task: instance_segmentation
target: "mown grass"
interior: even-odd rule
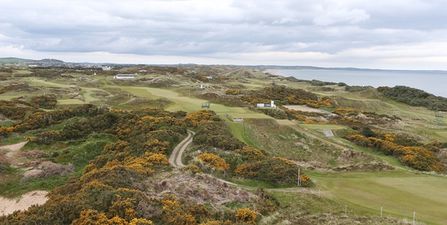
[[[14,92],[5,92],[7,93],[0,94],[0,100],[6,100],[8,101],[13,99],[18,98],[22,96],[26,96],[28,95],[24,93]]]
[[[342,125],[328,124],[303,124],[300,126],[310,129],[315,130],[319,130],[319,131],[328,129],[335,130],[346,129],[347,127]]]
[[[66,88],[75,87],[75,85],[71,85],[67,84],[57,83],[40,79],[41,78],[33,77],[29,77],[21,79],[26,82],[33,86],[44,87],[49,87]]]
[[[283,213],[293,213],[297,211],[310,212],[338,212],[346,205],[358,212],[379,215],[379,208],[383,205],[385,214],[410,218],[414,209],[417,213],[417,218],[432,224],[447,224],[447,198],[445,190],[447,186],[447,178],[411,173],[405,170],[399,170],[394,172],[360,173],[340,173],[322,174],[308,172],[317,185],[330,193],[334,199],[321,198],[300,193],[271,191],[275,198],[284,206]],[[375,93],[349,93],[338,88],[333,92],[318,92],[322,95],[337,96],[345,98],[337,101],[343,106],[390,115],[396,115],[402,118],[408,125],[402,128],[427,137],[447,141],[447,116],[441,119],[443,123],[435,123],[434,112],[423,108],[410,106],[389,100],[376,98]],[[80,100],[72,99],[61,99],[58,104],[80,104],[102,100],[94,95],[96,91],[113,87],[118,92],[127,92],[138,97],[153,99],[168,98],[172,103],[165,108],[170,111],[184,110],[188,112],[200,110],[204,100],[189,96],[183,96],[170,89],[129,86],[105,86],[111,82],[103,81],[104,86],[99,89],[81,87],[85,102]],[[79,175],[83,168],[111,138],[104,136],[98,136],[92,135],[83,142],[67,142],[62,145],[48,146],[32,146],[50,153],[53,160],[59,163],[73,162],[77,171],[73,176]],[[20,181],[22,170],[7,170],[7,175],[1,176],[0,189],[0,195],[15,196],[37,189],[49,190],[64,183],[68,177],[56,177],[26,181]],[[281,133],[273,128],[263,130],[267,140],[272,137],[282,143],[289,142],[290,146],[274,145],[269,152],[288,157],[293,157],[296,152],[291,146],[296,141],[289,134],[294,132],[289,129]],[[226,121],[234,136],[249,145],[262,148],[261,138],[253,135],[260,131],[250,125]],[[246,108],[240,107],[229,107],[218,104],[211,104],[211,110],[215,111],[224,119],[228,113],[231,117],[252,118],[271,118],[261,113],[253,112]],[[387,156],[373,150],[356,146],[341,138],[336,137],[330,141],[342,143],[351,147],[356,150],[368,153],[382,159],[399,168],[403,168],[395,158]],[[62,84],[35,78],[26,78],[33,86],[67,88],[75,85]],[[239,179],[231,181],[242,185],[251,187],[278,188],[268,183],[254,180]],[[336,125],[306,125],[301,126],[310,130],[302,133],[310,132],[317,133],[319,137],[325,138],[318,130],[325,129],[343,129]],[[248,79],[249,83],[241,83],[251,89],[261,88],[270,84],[271,80]],[[307,83],[302,82],[298,83],[281,81],[277,84],[286,84],[292,87],[308,89],[313,87]],[[24,140],[23,136],[12,136],[9,138],[0,140],[1,145],[15,143]],[[23,94],[10,92],[6,95],[0,95],[0,99],[9,99]],[[125,95],[120,103],[130,100]],[[317,153],[321,149],[315,148],[312,152]],[[52,127],[48,129],[57,129],[57,127]]]
[[[367,153],[385,161],[399,169],[391,172],[338,173],[321,174],[313,172],[309,172],[312,178],[317,184],[317,186],[329,192],[333,198],[332,202],[337,202],[334,207],[346,206],[358,213],[370,215],[379,215],[380,211],[380,207],[384,207],[384,214],[400,218],[411,218],[413,211],[416,211],[418,220],[431,224],[447,224],[447,194],[444,190],[447,185],[447,177],[433,176],[409,172],[409,168],[402,166],[400,162],[394,158],[368,148],[363,148],[355,145],[346,140],[338,137],[328,140],[351,147],[355,150]],[[275,192],[274,195],[281,202],[294,208],[304,207],[299,204],[294,203],[292,199],[294,194],[287,193]],[[248,142],[253,141],[248,137],[242,136],[242,125],[233,125],[232,133],[241,140]],[[315,199],[306,204],[307,209],[322,212],[329,209],[325,206],[321,206]],[[315,131],[327,126],[304,125],[307,129]],[[252,185],[248,182],[248,186],[260,185],[256,183]],[[320,200],[326,204],[328,200]],[[341,129],[344,127],[331,127]],[[303,199],[296,200],[303,202]]]
[[[234,122],[232,122],[227,119],[226,122],[229,128],[232,135],[241,141],[250,146],[259,147],[259,145],[256,141],[256,140],[252,138],[252,135],[250,135],[251,129],[246,127],[245,122],[240,123]]]
[[[447,192],[444,191],[447,186],[447,177],[418,174],[401,171],[394,171],[392,172],[370,173],[355,173],[313,174],[313,178],[319,186],[328,191],[333,195],[335,200],[344,202],[352,207],[362,207],[371,213],[380,214],[380,207],[383,207],[385,215],[389,215],[404,218],[411,218],[414,210],[419,221],[423,221],[429,224],[447,224]]]
[[[119,88],[134,95],[138,97],[142,97],[150,99],[154,99],[165,98],[171,101],[173,103],[167,106],[166,110],[171,111],[182,111],[191,112],[200,110],[203,103],[207,102],[206,100],[200,99],[190,96],[183,96],[173,90],[168,89],[156,88],[145,87],[127,86],[110,86],[108,87]],[[248,108],[238,107],[231,107],[212,103],[210,109],[215,112],[222,117],[228,115],[234,118],[238,117],[243,118],[269,118],[267,115],[249,110]]]
[[[33,77],[29,77],[24,79],[22,79],[31,85],[33,86],[48,87],[53,87],[64,88],[75,87],[75,85],[71,85],[59,83],[57,83]]]
[[[83,99],[62,99],[58,100],[58,103],[62,105],[77,104],[81,104],[92,103],[100,101],[101,99],[97,97],[96,93],[99,92],[104,92],[108,94],[110,94],[105,90],[98,88],[86,87],[82,87],[78,86],[81,88],[80,94],[82,95]],[[43,87],[64,88],[68,88],[77,87],[74,85],[70,84],[58,83],[41,79],[37,78],[27,78],[23,80],[27,82],[31,85],[34,86]]]

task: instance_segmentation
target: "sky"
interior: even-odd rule
[[[447,69],[447,2],[443,0],[251,0],[57,0],[0,0],[0,57],[17,57],[37,59],[54,58],[74,62],[93,62],[167,64],[187,63],[212,64],[271,65],[302,65],[332,67],[352,67],[394,69]]]

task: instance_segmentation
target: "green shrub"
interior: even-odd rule
[[[392,88],[388,87],[379,87],[377,90],[385,96],[394,100],[408,104],[414,106],[420,106],[425,107],[429,109],[443,111],[447,111],[447,98],[433,95],[422,90],[417,89],[404,86],[397,86]]]

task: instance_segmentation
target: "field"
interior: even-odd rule
[[[439,116],[437,117],[435,112],[422,107],[417,107],[411,106],[388,99],[381,97],[376,90],[372,89],[361,91],[351,92],[345,91],[343,87],[333,85],[327,86],[335,89],[332,91],[316,91],[317,87],[304,82],[289,82],[278,80],[275,83],[308,90],[323,96],[330,96],[335,99],[338,104],[342,107],[352,108],[363,111],[400,117],[403,123],[402,125],[393,127],[393,129],[410,134],[416,134],[427,139],[436,139],[439,141],[443,142],[447,141],[447,137],[444,132],[447,130],[447,113],[443,112],[444,113],[438,112]]]
[[[355,173],[333,174],[314,174],[316,182],[324,189],[329,191],[334,198],[345,202],[350,208],[365,208],[367,212],[379,215],[381,206],[383,208],[383,212],[390,215],[408,219],[412,218],[413,211],[415,211],[417,220],[432,224],[447,224],[447,193],[444,191],[447,186],[447,177],[442,177],[404,172],[371,173]]]
[[[343,202],[334,211],[342,211],[341,207],[345,206],[349,208],[348,210],[369,215],[380,215],[380,207],[383,207],[384,216],[394,216],[399,218],[411,220],[413,211],[416,211],[417,220],[430,224],[447,224],[447,193],[444,191],[447,186],[447,177],[421,174],[401,165],[394,157],[386,156],[371,149],[356,146],[338,136],[327,140],[335,144],[339,144],[350,147],[356,151],[367,153],[375,158],[379,158],[388,163],[396,167],[396,171],[384,172],[358,172],[330,173],[326,174],[318,173],[312,173],[312,176],[316,183],[318,189],[328,193],[329,197],[336,202]],[[253,126],[254,123],[252,122],[244,125],[236,123],[230,123],[230,127],[234,135],[243,141],[250,145],[261,147],[276,155],[287,155],[290,157],[301,157],[297,153],[281,145],[277,146],[277,149],[288,150],[284,152],[275,152],[270,146],[260,144],[258,138],[254,137],[252,129],[262,133],[259,126]],[[313,135],[323,139],[324,137],[320,130],[327,129],[344,129],[347,127],[335,125],[291,124],[289,122],[279,121],[281,124],[293,126],[303,132],[303,134],[308,136]],[[278,197],[287,199],[292,197],[285,193],[275,193]],[[275,134],[281,134],[280,129],[273,129]],[[274,136],[270,134],[269,141]],[[320,206],[320,210],[324,208]]]
[[[207,101],[189,96],[182,96],[178,93],[172,90],[166,89],[145,87],[123,86],[109,86],[115,88],[119,88],[136,96],[151,99],[155,99],[166,98],[174,103],[170,105],[165,110],[172,111],[176,111],[183,110],[181,111],[191,112],[201,110],[201,105]],[[210,109],[214,111],[219,115],[224,116],[228,114],[232,117],[249,118],[270,118],[262,113],[253,112],[246,108],[238,107],[231,107],[212,103]]]
[[[248,107],[235,107],[212,103],[209,108],[222,118],[234,137],[248,145],[265,151],[269,157],[282,157],[291,160],[305,171],[315,183],[315,187],[306,189],[287,186],[275,185],[266,181],[232,177],[227,179],[252,192],[262,187],[280,203],[281,210],[262,219],[260,224],[270,224],[309,214],[320,216],[324,214],[334,214],[339,220],[347,215],[360,216],[377,219],[382,206],[384,215],[410,220],[415,211],[417,220],[429,224],[447,224],[447,177],[418,172],[404,165],[394,156],[386,155],[374,149],[358,146],[341,137],[341,133],[355,129],[344,125],[334,124],[308,124],[299,121],[275,119],[260,112],[253,111]],[[115,81],[107,76],[89,76],[85,74],[75,73],[54,78],[32,77],[18,77],[5,82],[20,82],[29,85],[29,89],[8,91],[0,94],[0,100],[9,100],[20,97],[24,101],[28,101],[31,97],[51,93],[57,96],[58,104],[56,109],[43,109],[49,111],[87,103],[119,109],[131,110],[146,108],[164,109],[172,112],[177,111],[194,112],[202,109],[202,105],[206,100],[194,96],[208,92],[223,95],[226,89],[236,88],[252,90],[260,89],[273,83],[311,91],[321,96],[329,96],[337,101],[337,107],[357,109],[361,111],[396,116],[402,120],[394,124],[381,124],[383,130],[408,134],[425,144],[434,141],[447,142],[447,113],[436,112],[420,107],[414,107],[383,98],[374,89],[356,92],[345,91],[343,87],[331,85],[326,89],[303,82],[291,82],[281,78],[264,77],[260,71],[247,78],[243,77],[245,70],[237,69],[224,74],[230,74],[221,84],[219,80],[208,81],[209,89],[201,90],[192,87],[205,81],[197,81],[183,74],[163,74],[149,73],[141,76],[142,80],[132,81]],[[48,159],[56,163],[64,164],[73,163],[75,170],[71,176],[58,176],[22,182],[23,168],[15,168],[1,172],[0,195],[9,197],[19,195],[34,190],[50,190],[65,183],[69,178],[78,178],[90,160],[94,159],[105,145],[116,141],[115,137],[94,133],[80,140],[59,141],[56,145],[30,144],[24,147],[22,151],[39,150],[47,154]],[[23,141],[35,131],[12,134],[0,140],[1,145],[11,144]],[[358,170],[349,166],[366,165],[373,162],[393,168],[393,170]],[[166,79],[175,79],[174,85],[160,87],[151,85],[150,81],[155,78]],[[66,121],[60,124],[41,129],[47,131],[59,130],[66,125]],[[18,121],[0,118],[0,125],[9,126]],[[294,106],[304,111],[322,112],[306,106]],[[208,151],[202,145],[192,150]],[[233,122],[231,118],[243,118],[243,122]],[[326,137],[327,130],[333,132],[335,136]],[[334,111],[336,107],[327,107],[328,113]],[[25,76],[28,72],[24,70],[19,72]],[[322,195],[314,195],[321,190]],[[345,171],[346,167],[355,169]],[[328,217],[325,224],[332,220]],[[125,68],[119,72],[127,72]],[[353,224],[351,220],[345,224]]]

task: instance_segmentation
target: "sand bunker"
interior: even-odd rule
[[[314,108],[309,107],[305,105],[284,105],[284,107],[290,110],[294,110],[299,111],[315,113],[326,114],[331,115],[332,113],[325,110]]]
[[[24,194],[18,198],[9,199],[9,198],[0,197],[0,216],[7,215],[8,215],[18,210],[27,210],[30,206],[35,205],[40,205],[44,204],[47,200],[47,196],[48,192],[44,191],[32,191],[25,194]]]

